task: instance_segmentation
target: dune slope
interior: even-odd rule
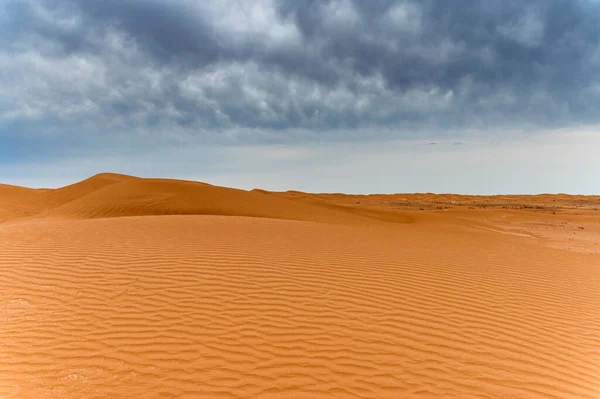
[[[102,175],[68,188],[44,191],[0,186],[12,195],[1,197],[6,210],[20,201],[29,211],[0,225],[0,398],[164,397],[259,398],[353,397],[368,398],[598,398],[600,390],[600,257],[542,246],[537,239],[482,228],[483,224],[452,213],[406,212],[354,208],[333,203],[282,198],[275,194],[226,189],[199,183]]]
[[[324,203],[310,203],[271,195],[257,190],[247,191],[222,187],[196,182],[167,179],[145,179],[129,176],[105,173],[97,175],[76,184],[53,190],[34,190],[17,187],[11,188],[10,193],[19,196],[21,210],[5,213],[5,219],[16,219],[25,217],[82,219],[153,215],[212,215],[249,216],[296,220],[341,223],[393,222],[407,223],[414,219],[406,213],[392,212],[385,210],[354,210],[347,207]],[[0,200],[0,205],[7,209],[14,209],[16,201],[4,195]]]
[[[51,210],[45,215],[79,218],[93,218],[153,215],[173,215],[184,214],[207,215],[251,216],[297,220],[348,223],[357,222],[366,223],[372,214],[377,219],[387,219],[397,222],[408,222],[412,219],[405,214],[380,211],[372,211],[362,216],[343,207],[332,208],[326,205],[308,204],[298,201],[266,195],[262,193],[233,189],[194,182],[187,182],[162,179],[136,179],[113,184],[71,201]]]

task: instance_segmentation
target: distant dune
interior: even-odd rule
[[[559,195],[487,197],[425,194],[357,195],[246,191],[187,181],[140,178],[115,174],[101,174],[64,188],[39,190],[0,184],[0,398],[67,398],[196,397],[219,398],[599,398],[600,392],[600,198]]]
[[[280,196],[274,196],[259,190],[247,191],[215,186],[203,183],[165,179],[143,179],[130,176],[104,173],[92,177],[76,184],[54,190],[33,190],[20,187],[7,186],[2,189],[8,194],[1,201],[7,200],[3,213],[4,221],[27,217],[48,218],[54,217],[77,219],[156,215],[210,215],[249,216],[295,220],[343,223],[364,223],[372,219],[393,222],[411,222],[411,217],[401,213],[377,210],[357,211],[331,204],[309,204]]]

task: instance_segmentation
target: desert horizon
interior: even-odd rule
[[[237,398],[337,398],[600,399],[600,19],[600,0],[179,0],[0,0],[0,399]]]
[[[8,398],[155,397],[374,397],[433,397],[596,398],[600,393],[599,311],[600,289],[600,198],[559,195],[487,197],[415,194],[371,195],[320,194],[237,190],[196,182],[102,173],[60,189],[37,189],[0,185],[0,396]]]

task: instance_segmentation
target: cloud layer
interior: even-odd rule
[[[82,0],[3,0],[0,4],[0,127],[25,134],[85,134],[108,137],[127,135],[161,141],[248,142],[295,142],[304,140],[387,139],[412,135],[445,135],[453,129],[499,130],[503,128],[537,128],[598,123],[600,99],[600,3],[590,0],[478,1],[450,0],[445,1],[273,0],[233,0],[229,1],[105,0],[101,2]]]
[[[195,178],[246,187],[360,191],[495,191],[550,191],[597,192],[588,175],[598,165],[589,149],[600,121],[600,2],[596,0],[505,0],[499,1],[435,0],[0,0],[0,181],[54,186],[104,170],[138,174]],[[553,176],[562,176],[553,164],[580,176],[553,183]],[[528,168],[530,174],[510,182],[518,167]],[[417,166],[421,172],[410,178],[405,171]],[[453,171],[451,176],[439,179],[442,170]],[[543,143],[554,142],[551,152]],[[567,147],[571,154],[557,152]],[[503,164],[512,159],[512,169]],[[491,178],[483,185],[483,175]]]

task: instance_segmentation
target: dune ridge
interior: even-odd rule
[[[544,237],[512,234],[538,228],[540,220],[568,218],[579,227],[567,233],[593,234],[594,216],[557,215],[511,210],[453,209],[430,211],[411,208],[396,211],[380,201],[369,204],[351,197],[235,190],[201,183],[102,174],[64,188],[43,191],[0,185],[0,298],[0,398],[162,397],[263,398],[347,397],[352,398],[600,398],[600,257],[596,254],[548,247]]]
[[[65,218],[82,219],[116,217],[155,215],[214,215],[249,216],[296,220],[342,223],[364,223],[371,219],[392,222],[411,222],[412,218],[406,214],[381,210],[365,210],[357,212],[342,206],[327,204],[311,204],[277,196],[272,196],[258,190],[248,191],[210,185],[205,183],[167,179],[151,179],[115,174],[103,173],[69,186],[53,190],[34,190],[17,187],[6,191],[22,194],[20,198],[26,197],[30,201],[25,205],[20,205],[23,209],[4,211],[5,220],[29,217],[44,218]]]

